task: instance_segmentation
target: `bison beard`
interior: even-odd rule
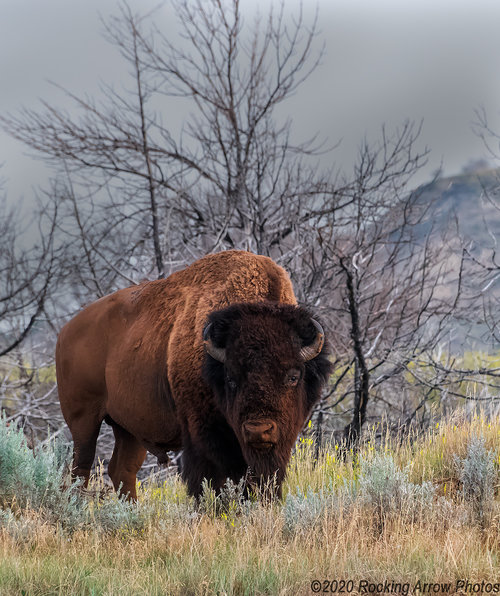
[[[59,400],[74,441],[73,473],[87,484],[95,454],[96,442],[103,420],[112,426],[116,441],[108,470],[114,485],[131,499],[136,499],[136,476],[148,450],[163,460],[167,451],[182,451],[182,474],[191,495],[200,495],[204,477],[219,491],[228,477],[237,483],[245,474],[250,485],[276,481],[278,495],[293,445],[320,394],[331,368],[321,326],[297,302],[287,273],[269,258],[242,251],[228,251],[207,256],[164,279],[145,283],[109,294],[85,308],[62,328],[55,351]]]
[[[256,453],[247,453],[245,458],[248,464],[248,469],[245,477],[246,483],[245,490],[248,491],[260,492],[263,496],[276,496],[281,499],[282,489],[282,484],[285,477],[286,469],[290,456],[290,449],[284,449],[277,446],[264,457]]]

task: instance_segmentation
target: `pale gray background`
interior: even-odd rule
[[[443,162],[445,173],[453,174],[471,160],[485,155],[482,142],[470,131],[475,109],[482,104],[487,110],[492,124],[500,133],[500,1],[494,0],[319,0],[320,30],[327,47],[323,63],[301,91],[286,105],[299,137],[321,130],[334,143],[343,140],[330,159],[347,169],[352,163],[357,147],[364,135],[375,140],[382,124],[395,126],[406,118],[425,120],[421,140],[432,149],[430,163],[423,175],[427,176]],[[78,94],[98,95],[98,81],[112,82],[118,86],[125,80],[126,67],[115,49],[102,38],[100,18],[117,12],[117,0],[0,0],[0,112],[15,112],[20,106],[35,107],[40,97],[62,107],[69,105],[63,95],[47,82],[52,80]],[[28,202],[34,187],[45,183],[48,173],[42,164],[26,156],[26,149],[0,131],[0,176],[6,180],[4,188],[12,202],[23,196]],[[166,3],[157,13],[156,22],[167,29],[176,27],[171,10]],[[130,0],[133,10],[147,10],[159,4],[150,0]],[[241,0],[248,20],[255,9],[255,1]],[[313,15],[317,2],[303,1],[304,11]],[[298,0],[286,0],[286,10],[292,12],[298,7]],[[259,6],[265,12],[272,0],[260,0]]]

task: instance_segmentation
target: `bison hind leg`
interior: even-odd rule
[[[127,499],[135,501],[137,499],[136,486],[136,476],[143,463],[146,456],[146,450],[143,446],[136,438],[123,428],[117,424],[113,422],[112,426],[115,439],[115,444],[113,452],[108,468],[108,472],[111,479],[116,490],[127,496]]]

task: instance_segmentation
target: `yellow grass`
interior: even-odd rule
[[[434,504],[430,509],[410,520],[402,513],[387,516],[382,526],[377,522],[374,510],[357,500],[344,507],[341,496],[337,509],[328,508],[309,526],[293,532],[286,528],[283,503],[252,506],[247,513],[203,515],[193,506],[178,478],[159,487],[146,484],[139,487],[139,508],[149,507],[148,522],[138,529],[115,529],[112,533],[89,527],[70,533],[44,521],[40,512],[31,511],[23,513],[23,524],[15,531],[7,525],[0,532],[0,594],[153,594],[162,595],[217,594],[312,594],[312,581],[352,580],[352,594],[360,593],[360,582],[378,583],[386,581],[410,585],[410,594],[417,582],[451,582],[453,589],[458,581],[500,583],[500,506],[498,488],[487,526],[482,528],[468,517],[468,504],[460,497],[454,456],[465,457],[469,436],[483,435],[488,449],[496,450],[497,480],[500,463],[500,419],[489,419],[479,416],[469,421],[454,418],[413,442],[405,440],[400,444],[388,437],[376,447],[374,436],[362,447],[362,457],[367,458],[380,451],[391,453],[401,468],[408,466],[411,482],[432,481],[438,489]],[[323,452],[318,462],[314,462],[312,447],[307,439],[302,441],[292,460],[283,494],[295,495],[298,487],[303,493],[342,486],[356,481],[359,470],[358,457],[353,453],[342,459],[334,445]]]

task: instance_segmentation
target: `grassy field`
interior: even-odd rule
[[[100,476],[94,479],[94,494],[82,497],[71,488],[55,492],[61,481],[63,456],[53,445],[35,454],[23,447],[21,435],[3,427],[0,441],[0,594],[239,594],[388,593],[485,593],[500,590],[500,418],[477,417],[469,420],[457,416],[422,436],[399,440],[392,438],[375,441],[375,428],[358,453],[340,457],[341,448],[332,444],[315,462],[310,438],[300,441],[290,465],[282,501],[266,505],[242,500],[237,487],[231,485],[217,498],[208,488],[200,505],[195,505],[176,476],[159,487],[149,482],[140,486],[138,505],[128,505],[102,489]]]

